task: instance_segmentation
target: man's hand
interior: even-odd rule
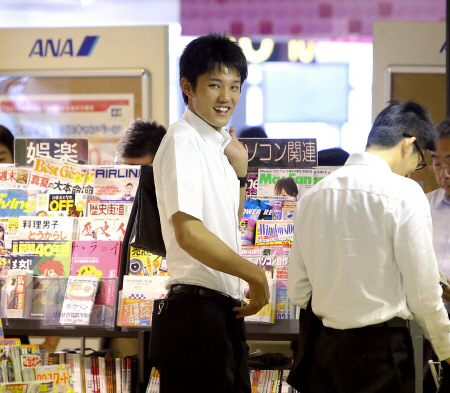
[[[243,177],[247,175],[248,159],[248,154],[244,146],[240,143],[235,134],[234,127],[232,126],[229,131],[229,133],[232,138],[231,142],[225,148],[224,152],[228,159],[230,163],[233,167],[238,177]]]
[[[243,317],[255,314],[263,307],[269,303],[270,296],[268,284],[266,276],[263,270],[259,266],[254,265],[259,271],[254,270],[258,276],[255,281],[249,282],[249,291],[247,295],[250,301],[246,306],[233,308],[233,311],[238,312],[236,318],[243,318]]]

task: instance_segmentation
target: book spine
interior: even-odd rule
[[[126,358],[123,358],[122,361],[121,377],[122,385],[122,393],[126,393],[127,379],[127,362]]]
[[[132,364],[132,360],[131,358],[127,358],[127,370],[126,368],[127,376],[127,380],[126,393],[131,393],[131,376]]]
[[[84,360],[84,372],[86,384],[85,385],[86,392],[84,393],[93,393],[92,384],[91,362],[91,358],[90,357],[86,357],[82,360]]]
[[[122,360],[121,358],[115,358],[115,366],[116,384],[116,393],[122,393],[121,371],[121,366]]]

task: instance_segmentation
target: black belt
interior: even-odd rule
[[[365,326],[369,328],[376,327],[380,327],[399,328],[408,328],[409,326],[409,321],[401,318],[399,317],[395,317],[392,319],[381,323]]]
[[[228,306],[236,307],[240,307],[242,305],[241,301],[221,292],[200,286],[183,284],[173,284],[169,292],[169,295],[179,293],[199,295],[200,296],[217,301]]]

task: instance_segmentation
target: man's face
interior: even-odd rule
[[[198,78],[196,87],[194,92],[191,85],[187,93],[183,86],[187,83],[184,77],[181,82],[183,90],[188,96],[189,100],[189,108],[197,115],[217,130],[219,130],[227,125],[232,114],[239,100],[240,96],[241,77],[237,74],[236,70],[224,66],[216,68],[214,72],[202,74]]]
[[[132,190],[132,186],[128,186],[125,188],[126,192],[127,195],[131,195]]]
[[[438,143],[437,149],[435,152],[431,152],[431,155],[433,164],[433,168],[436,178],[438,185],[445,191],[447,195],[450,195],[450,166],[446,170],[442,170],[442,165],[450,165],[450,138],[441,138]]]

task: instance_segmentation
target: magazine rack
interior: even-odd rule
[[[14,318],[15,317],[8,316],[7,310],[8,306],[8,301],[9,297],[7,293],[7,289],[5,286],[6,281],[6,277],[0,277],[0,286],[1,290],[0,303],[0,318],[17,319],[26,319],[30,318],[31,314],[33,289],[31,288],[25,290],[25,295],[23,311],[23,316]]]
[[[96,297],[88,324],[60,324],[61,311],[63,306],[69,277],[59,277],[57,278],[41,278],[41,287],[45,288],[45,294],[43,297],[43,326],[49,327],[68,328],[72,329],[76,327],[91,328],[102,328],[110,330],[114,330],[115,327],[117,278],[100,278],[98,285]]]

